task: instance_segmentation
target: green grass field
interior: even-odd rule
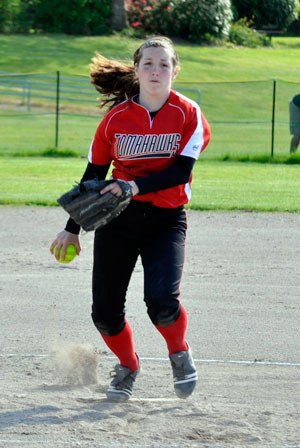
[[[209,151],[205,154],[204,158],[218,158],[227,154],[271,154],[273,79],[277,80],[274,152],[278,154],[286,154],[289,147],[288,102],[295,92],[300,91],[300,38],[273,38],[273,48],[250,49],[246,48],[206,47],[191,45],[184,41],[176,42],[181,62],[181,69],[175,87],[195,99],[200,95],[202,108],[211,124],[213,135]],[[88,76],[90,61],[96,50],[102,52],[105,56],[130,61],[132,53],[141,42],[121,35],[94,37],[80,37],[56,35],[27,36],[15,35],[0,35],[0,73],[42,73],[55,76],[57,70],[61,71],[62,76],[79,75],[86,77],[86,87],[90,85]],[[36,152],[55,145],[55,129],[54,102],[47,104],[40,99],[32,98],[32,107],[29,113],[19,99],[12,96],[0,97],[3,105],[0,109],[0,130],[2,137],[0,141],[0,155],[31,150]],[[87,111],[81,104],[67,101],[61,104],[59,130],[59,148],[78,151],[84,156],[101,114],[96,107],[92,106],[94,119],[91,118],[91,106]],[[194,92],[185,92],[191,88]],[[95,90],[95,106],[97,96]]]
[[[273,48],[266,47],[257,49],[244,48],[206,47],[191,44],[185,41],[175,42],[181,62],[181,70],[178,80],[184,82],[215,82],[263,80],[276,78],[299,83],[300,57],[300,38],[284,37],[273,38]],[[141,41],[120,35],[109,36],[83,37],[60,35],[0,35],[0,71],[7,71],[21,73],[55,73],[58,69],[67,74],[88,75],[91,57],[98,51],[108,57],[116,58],[127,61],[131,61],[133,52],[139,45]]]
[[[299,192],[300,188],[299,166],[294,165],[246,163],[232,162],[216,162],[202,159],[197,163],[194,170],[193,193],[190,207],[199,210],[244,210],[300,212]],[[72,187],[80,178],[86,165],[86,160],[81,158],[9,158],[1,157],[0,162],[1,175],[0,196],[0,204],[29,205],[57,205],[56,200],[60,195]]]
[[[191,97],[197,97],[200,91],[201,106],[212,126],[212,141],[202,157],[202,161],[196,165],[191,207],[197,209],[284,211],[299,212],[299,165],[248,163],[233,162],[241,158],[267,160],[270,155],[273,83],[276,78],[275,141],[275,159],[287,161],[289,151],[288,102],[292,95],[300,91],[300,38],[279,37],[273,39],[273,47],[258,49],[196,46],[183,41],[175,42],[181,61],[181,70],[175,87],[179,89],[192,89]],[[30,112],[21,103],[15,103],[12,97],[1,97],[0,89],[0,149],[1,181],[0,204],[29,204],[54,205],[57,197],[79,179],[86,161],[79,158],[70,158],[20,157],[20,155],[40,155],[55,145],[55,118],[53,105],[33,104]],[[82,37],[55,35],[28,36],[18,35],[0,35],[0,73],[46,73],[54,76],[58,69],[63,75],[85,75],[87,84],[91,57],[98,51],[109,57],[130,61],[132,53],[141,42],[118,34],[112,36]],[[84,109],[73,104],[62,104],[59,126],[59,149],[63,151],[70,150],[85,157],[101,115],[95,106],[94,114],[85,114]],[[220,162],[222,158],[232,161]],[[292,160],[299,163],[299,157]]]

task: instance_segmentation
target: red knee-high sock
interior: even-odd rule
[[[132,331],[130,325],[126,321],[125,326],[121,332],[113,336],[109,336],[101,334],[104,341],[113,353],[117,356],[120,361],[121,365],[128,368],[133,371],[138,370],[139,366],[138,359],[135,350]]]
[[[167,344],[169,352],[169,355],[182,351],[188,350],[188,346],[186,342],[186,333],[188,320],[187,315],[185,308],[181,304],[181,310],[180,314],[178,318],[175,322],[168,326],[164,327],[160,326],[155,326],[164,338]]]

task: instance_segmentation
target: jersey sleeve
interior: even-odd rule
[[[181,150],[180,155],[185,156],[191,157],[198,160],[200,153],[204,151],[209,142],[211,134],[210,127],[206,119],[200,109],[198,105],[195,105],[185,126],[183,135],[181,143]]]
[[[91,163],[97,165],[106,165],[110,164],[112,160],[111,147],[110,137],[108,131],[108,119],[106,115],[100,123],[97,129],[89,149],[88,160]]]

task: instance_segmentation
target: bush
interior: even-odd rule
[[[167,0],[127,0],[127,13],[129,24],[136,32],[136,34],[144,35],[148,33],[170,35],[172,27],[172,13],[173,5],[171,1]]]
[[[16,18],[15,28],[14,31],[17,32],[25,33],[34,31],[35,26],[34,25],[35,20],[39,7],[41,0],[21,0],[20,11]]]
[[[240,18],[246,17],[249,20],[253,20],[253,23],[256,28],[261,28],[270,25],[281,30],[286,29],[288,25],[294,21],[297,17],[296,9],[298,4],[298,0],[232,0],[233,7],[236,15]]]
[[[0,5],[0,32],[3,33],[8,33],[14,31],[15,21],[15,19],[18,14],[20,10],[20,0],[1,0]]]
[[[287,31],[288,33],[296,36],[300,36],[300,19],[294,21],[289,27]]]
[[[231,4],[229,0],[203,0],[200,2],[193,0],[127,0],[128,19],[131,26],[142,33],[153,33],[184,38],[197,42],[205,41],[209,37],[223,37],[228,35],[232,18]]]
[[[259,27],[264,26],[270,24],[274,24],[276,28],[282,29],[286,29],[289,24],[297,18],[296,9],[298,1],[296,0],[263,0],[260,4],[261,8],[257,13],[257,26]]]
[[[101,34],[108,31],[109,27],[109,21],[111,13],[111,0],[64,0],[62,3],[61,0],[39,0],[39,5],[34,20],[33,26],[46,32],[60,32],[68,34],[90,35]]]
[[[247,22],[246,18],[239,20],[231,25],[228,40],[236,45],[251,47],[253,48],[263,46],[270,46],[271,44],[270,40],[266,34],[259,33],[252,29],[251,28],[251,22]]]
[[[186,37],[192,41],[196,42],[200,42],[206,39],[205,35],[207,34],[216,38],[222,38],[228,36],[232,19],[231,0],[203,0],[200,2],[193,0],[174,0],[174,10],[172,16],[172,26],[174,31],[178,37]]]
[[[82,35],[101,34],[107,32],[110,28],[111,4],[111,0],[64,0],[63,2],[60,0],[0,0],[0,32],[30,32],[34,31],[49,32],[60,32],[68,34],[84,34]]]

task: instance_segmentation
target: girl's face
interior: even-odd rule
[[[167,48],[161,47],[148,47],[143,50],[142,56],[138,64],[135,65],[135,71],[139,84],[141,94],[153,97],[163,97],[168,96],[171,88],[172,82],[176,77],[178,69],[173,65],[172,51]]]

